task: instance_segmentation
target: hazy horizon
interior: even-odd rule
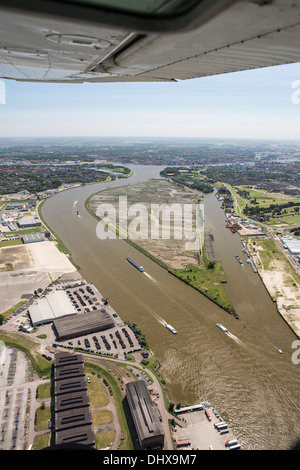
[[[279,141],[298,141],[300,124],[300,63],[296,63],[173,82],[93,83],[74,84],[70,83],[39,83],[4,80],[6,97],[5,104],[0,104],[0,138],[50,137],[91,137],[172,138],[233,139]]]

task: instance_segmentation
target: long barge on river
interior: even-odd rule
[[[126,260],[139,270],[139,271],[144,272],[144,268],[136,262],[131,258],[130,257],[126,257]]]

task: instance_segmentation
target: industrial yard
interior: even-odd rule
[[[183,408],[180,410],[176,410],[176,414],[182,418],[185,423],[185,427],[175,426],[173,429],[173,438],[175,439],[178,450],[215,450],[238,449],[241,447],[238,443],[232,431],[227,423],[223,421],[223,420],[218,413],[210,404],[205,403]],[[230,443],[235,442],[231,446],[225,444],[229,442]]]

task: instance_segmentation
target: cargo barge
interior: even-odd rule
[[[144,272],[144,268],[141,266],[131,258],[130,257],[126,257],[126,260],[139,270],[139,271]]]
[[[238,254],[235,255],[240,264],[243,264],[243,262],[241,258],[240,258]]]

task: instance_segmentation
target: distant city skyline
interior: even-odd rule
[[[300,140],[300,64],[298,63],[175,82],[123,83],[100,83],[68,84],[20,82],[5,80],[5,104],[0,104],[0,137],[45,137],[56,136],[111,137],[115,136],[150,137],[232,138],[278,140]]]

